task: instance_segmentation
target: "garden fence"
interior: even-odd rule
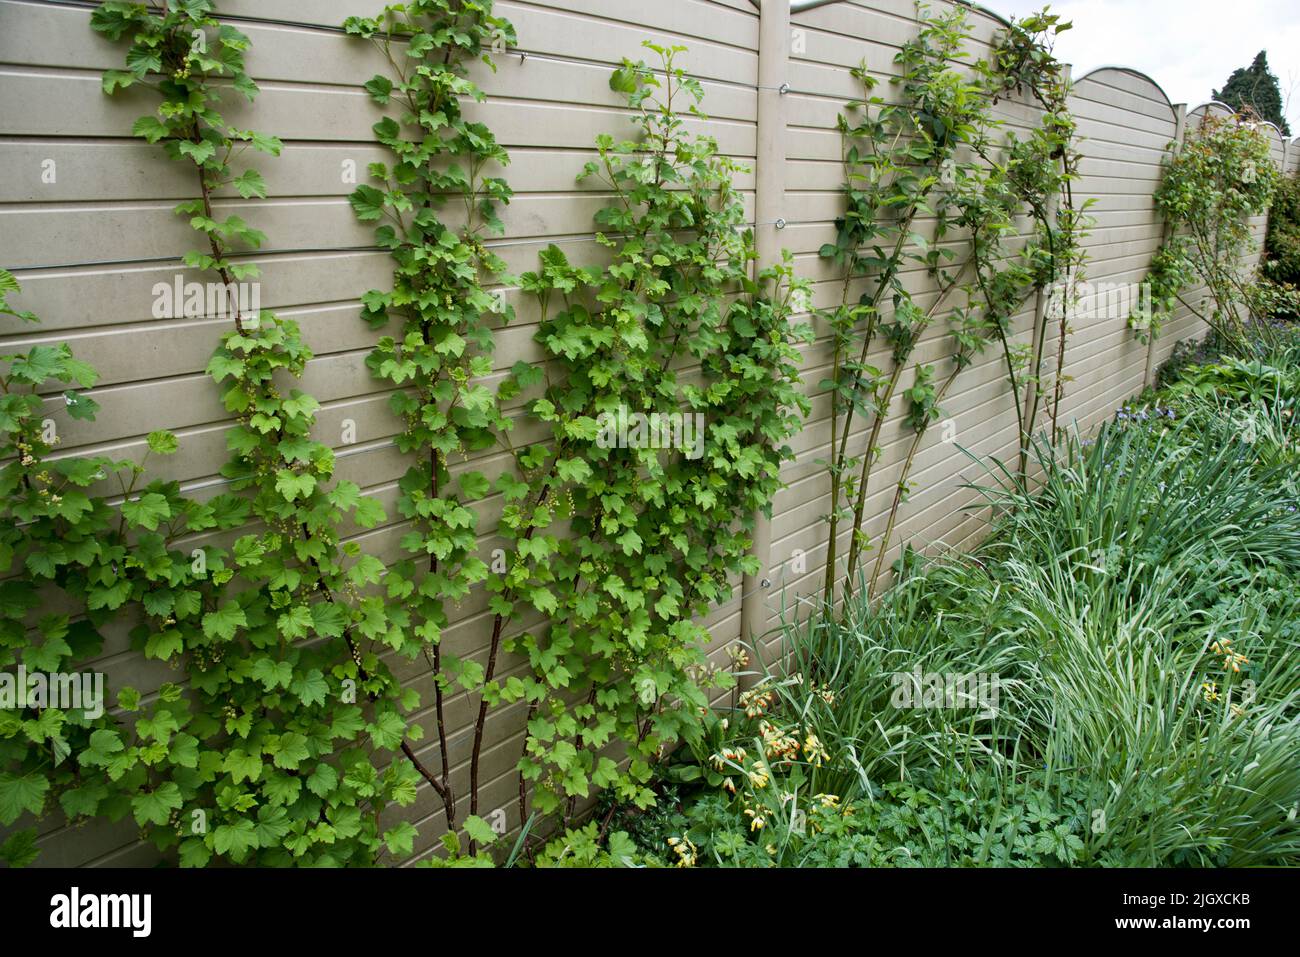
[[[130,133],[134,119],[154,108],[145,91],[107,98],[100,90],[101,71],[118,66],[122,51],[89,29],[90,3],[0,0],[0,263],[23,283],[17,303],[43,317],[39,332],[5,336],[6,352],[37,342],[65,342],[103,373],[93,395],[103,409],[94,423],[68,418],[56,393],[48,401],[65,451],[140,458],[151,429],[173,429],[182,448],[151,470],[198,496],[222,490],[228,418],[204,369],[226,320],[155,318],[156,286],[194,278],[178,260],[192,233],[172,208],[193,193],[192,179]],[[606,196],[574,181],[600,133],[626,128],[627,112],[606,81],[621,58],[641,59],[643,40],[687,46],[686,68],[704,82],[706,119],[693,122],[752,170],[741,181],[763,261],[791,249],[798,273],[814,280],[813,309],[838,303],[841,281],[817,250],[835,238],[843,178],[837,116],[861,90],[848,72],[863,60],[876,76],[889,77],[896,52],[917,30],[912,0],[846,0],[794,12],[770,2],[762,18],[751,0],[502,0],[495,8],[516,26],[519,46],[497,53],[497,71],[475,70],[488,100],[468,107],[511,152],[510,181],[517,195],[504,212],[505,234],[492,242],[515,275],[536,267],[539,249],[556,242],[577,262],[599,261],[592,217]],[[219,12],[251,38],[247,69],[262,88],[256,103],[230,106],[230,121],[276,134],[285,142],[281,157],[261,163],[271,198],[219,201],[265,231],[259,304],[298,321],[313,352],[302,386],[322,401],[317,435],[337,449],[339,473],[392,508],[406,462],[391,440],[399,428],[364,361],[375,336],[358,317],[360,295],[390,283],[391,259],[354,215],[346,197],[385,152],[372,140],[376,109],[360,85],[385,67],[374,46],[346,37],[338,27],[348,15],[375,13],[357,0],[223,0]],[[1177,107],[1151,78],[1123,66],[1075,73],[1071,104],[1083,138],[1076,200],[1093,199],[1086,278],[1100,290],[1124,290],[1142,281],[1163,232],[1152,201],[1169,145],[1215,106]],[[764,567],[708,616],[718,662],[741,635],[760,635],[819,589],[827,544],[829,397],[817,387],[828,374],[831,340],[823,327],[804,351],[803,381],[813,404],[768,522],[761,522],[755,546]],[[967,483],[980,477],[972,457],[1013,459],[1019,446],[1014,402],[999,355],[987,353],[965,371],[919,451],[895,540],[936,552],[970,545],[986,522]],[[1065,353],[1066,390],[1060,419],[1090,430],[1145,386],[1178,342],[1205,330],[1183,307],[1148,347],[1102,293],[1100,309],[1074,318]],[[53,816],[42,823],[42,864],[138,865],[154,859],[129,820],[71,830]],[[494,710],[486,732],[484,805],[503,808],[513,829],[522,706]],[[909,440],[901,391],[883,429],[866,530],[880,536]],[[98,668],[111,686],[155,687],[176,675],[129,649],[130,620],[113,623]],[[442,641],[457,655],[483,654],[491,627],[486,595],[477,589],[457,609]],[[497,333],[497,368],[541,357],[533,338],[537,304],[507,287],[519,319]],[[447,705],[461,733],[447,741],[456,775],[466,777],[474,701],[462,693]],[[368,552],[396,562],[402,522],[355,534]],[[421,823],[421,845],[428,853],[440,828],[432,800],[396,813]],[[911,357],[913,366],[941,360],[946,330],[936,323]],[[1013,96],[997,106],[1012,129],[1037,124],[1033,107]],[[1276,162],[1290,171],[1300,163],[1300,141],[1289,144],[1270,126]],[[394,663],[398,673],[430,699],[428,669],[419,661]],[[480,518],[482,557],[491,555],[498,505],[489,497]],[[975,40],[989,45],[1004,23],[977,8]],[[1017,341],[1029,345],[1041,296],[1016,319]],[[472,463],[491,477],[504,466],[488,451]],[[435,762],[436,735],[425,734],[420,753]],[[922,293],[928,280],[919,269],[904,281]]]

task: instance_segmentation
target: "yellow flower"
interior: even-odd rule
[[[821,767],[824,761],[829,760],[830,756],[816,735],[809,732],[803,744],[805,756],[815,767]]]
[[[832,794],[821,793],[814,796],[814,800],[818,800],[823,808],[835,808],[839,806],[840,797],[836,795]]]
[[[716,753],[710,758],[716,770],[723,771],[729,763],[736,764],[743,764],[747,757],[747,752],[742,748],[723,748],[720,753]]]
[[[1242,665],[1250,662],[1247,657],[1234,651],[1231,638],[1224,638],[1212,642],[1210,646],[1211,653],[1224,657],[1224,670],[1239,673]]]
[[[1202,687],[1204,698],[1207,702],[1213,702],[1219,700],[1220,696],[1217,688],[1217,684],[1213,682],[1203,682]]]
[[[760,733],[764,742],[765,754],[769,759],[782,758],[792,761],[797,754],[799,746],[796,738],[763,720],[760,724]]]
[[[739,704],[749,718],[759,717],[770,707],[774,699],[774,692],[758,689],[753,689],[741,694]]]
[[[687,838],[669,837],[667,842],[679,859],[675,865],[680,868],[696,866],[697,858],[697,847]]]

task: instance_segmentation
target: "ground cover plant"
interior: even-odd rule
[[[989,463],[980,484],[999,514],[991,540],[970,556],[913,564],[875,608],[852,601],[841,615],[809,615],[785,627],[785,660],[754,662],[758,683],[710,717],[706,735],[670,768],[672,814],[660,812],[649,827],[617,807],[608,815],[664,863],[701,866],[1078,865],[1117,866],[1295,865],[1300,859],[1300,769],[1293,758],[1300,747],[1300,587],[1300,485],[1296,478],[1300,352],[1292,344],[1245,359],[1229,355],[1185,367],[1168,387],[1132,403],[1090,441],[1072,435],[1057,449],[1036,445],[1043,487],[1027,494],[1011,471]]]

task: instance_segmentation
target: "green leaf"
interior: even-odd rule
[[[396,857],[405,858],[411,854],[415,837],[419,834],[417,830],[409,821],[403,821],[384,833],[383,839],[389,852]]]
[[[184,646],[182,633],[178,629],[171,628],[152,634],[146,639],[144,652],[146,657],[164,661],[181,652]]]
[[[237,821],[233,824],[223,824],[214,831],[214,848],[218,854],[227,854],[238,863],[249,851],[257,846],[257,838],[254,822],[245,818]]]
[[[293,829],[286,809],[282,807],[273,807],[266,804],[258,808],[256,825],[254,831],[256,846],[264,847],[273,847]]]
[[[349,200],[359,220],[364,222],[379,220],[383,214],[384,206],[384,194],[379,190],[369,185],[361,185],[349,196]]]
[[[282,149],[282,143],[277,137],[257,132],[250,132],[248,138],[255,150],[273,156],[279,156]]]
[[[49,782],[41,773],[33,771],[22,775],[16,775],[6,771],[0,773],[0,824],[10,825],[25,811],[38,815],[43,809],[45,796],[49,789]]]
[[[130,72],[118,70],[106,70],[102,77],[101,84],[103,92],[110,95],[114,94],[117,89],[123,89],[133,84],[136,79]]]
[[[381,105],[387,105],[393,88],[391,80],[385,76],[377,75],[363,85],[374,101]]]
[[[236,178],[232,182],[241,196],[246,199],[251,198],[266,198],[269,190],[260,172],[254,169],[249,169]]]
[[[173,433],[167,430],[156,430],[149,433],[147,437],[147,445],[153,453],[161,455],[171,455],[178,451],[179,445],[177,438]]]
[[[31,671],[50,672],[59,671],[64,660],[72,654],[72,649],[62,637],[53,634],[39,645],[30,645],[22,651],[23,664]]]
[[[272,804],[287,805],[296,802],[302,790],[303,782],[301,778],[287,774],[272,773],[268,775],[261,788]]]
[[[105,477],[107,473],[105,461],[101,459],[76,457],[60,460],[53,464],[56,471],[77,486],[85,487]]]
[[[273,762],[277,768],[292,770],[296,770],[300,764],[310,756],[310,752],[306,737],[299,733],[291,732],[282,735],[279,741],[279,748],[273,756]]]
[[[68,391],[63,394],[66,409],[70,418],[81,421],[94,421],[99,409],[98,403],[85,394],[74,391]]]
[[[145,116],[138,119],[132,127],[132,134],[143,138],[150,143],[155,143],[169,134],[168,128],[154,116]]]
[[[222,770],[231,774],[234,783],[238,784],[244,780],[255,782],[261,775],[263,768],[263,763],[258,755],[250,755],[241,749],[234,749],[228,752],[222,766]]]
[[[59,797],[59,802],[68,818],[86,817],[93,816],[98,812],[102,800],[108,796],[108,790],[105,784],[98,781],[64,791]]]
[[[37,829],[31,828],[14,832],[0,847],[0,860],[13,868],[23,868],[34,862],[38,857],[40,852],[36,844]]]
[[[171,511],[169,503],[163,495],[153,492],[144,494],[135,500],[123,501],[121,508],[123,516],[132,524],[152,531],[157,529],[159,522],[170,517]]]
[[[297,675],[290,685],[290,691],[306,706],[323,705],[329,692],[329,686],[321,670],[313,668],[304,675]]]
[[[517,479],[508,473],[504,472],[497,478],[496,489],[501,492],[507,502],[521,501],[528,495],[530,488],[528,483]]]
[[[191,837],[182,841],[179,846],[179,856],[181,867],[205,867],[213,855],[202,839],[197,837]]]
[[[560,460],[555,463],[556,473],[562,481],[567,482],[583,483],[590,479],[593,473],[591,468],[585,460],[575,458],[573,459]]]
[[[477,815],[470,815],[465,819],[464,826],[466,834],[476,843],[483,846],[490,846],[497,840],[498,836],[489,823]]]
[[[375,584],[379,582],[385,571],[385,567],[382,561],[374,555],[362,554],[348,572],[348,580],[354,584],[359,585]]]
[[[277,618],[277,626],[280,632],[284,637],[292,640],[306,636],[312,625],[311,609],[305,605],[295,605]]]
[[[215,145],[205,140],[197,143],[190,141],[181,141],[178,148],[181,154],[190,157],[195,164],[201,166],[215,154]]]
[[[538,586],[531,591],[530,600],[536,609],[544,614],[550,614],[556,611],[558,607],[558,602],[553,593],[547,588],[543,586]]]
[[[240,378],[245,370],[245,362],[232,356],[217,353],[210,359],[205,372],[218,383],[229,377]]]
[[[396,750],[400,747],[406,732],[406,725],[402,718],[393,711],[388,711],[381,714],[374,723],[367,726],[372,742],[376,748],[384,750]]]
[[[623,550],[624,555],[629,556],[636,554],[640,554],[642,550],[642,538],[632,529],[628,529],[625,533],[616,540]]]
[[[162,68],[162,54],[157,48],[141,43],[137,43],[131,47],[126,56],[126,63],[130,72],[138,79],[142,80],[150,73],[160,72]]]
[[[277,662],[268,657],[261,657],[254,663],[250,673],[253,678],[261,682],[266,690],[270,691],[278,687],[288,688],[292,680],[292,665],[286,661]]]
[[[104,766],[110,763],[120,753],[125,749],[118,732],[106,729],[96,730],[91,735],[89,745],[78,757],[79,762],[84,766]]]
[[[328,764],[320,763],[315,768],[307,780],[307,788],[318,797],[325,798],[335,790],[338,784],[338,774],[335,768]]]
[[[381,503],[377,499],[366,497],[359,501],[354,512],[354,521],[360,527],[365,529],[374,528],[386,520],[386,514]]]
[[[171,810],[179,810],[182,805],[182,800],[179,788],[176,783],[168,781],[160,785],[152,792],[143,793],[134,797],[131,803],[135,819],[138,825],[153,824],[161,826],[169,822]]]
[[[199,758],[198,745],[198,739],[192,735],[184,733],[178,733],[172,739],[170,745],[169,758],[173,763],[186,768],[197,768]]]
[[[637,71],[631,64],[625,62],[625,65],[613,71],[609,81],[609,88],[617,93],[632,94],[636,92],[638,87]]]
[[[483,498],[490,489],[490,482],[482,473],[475,471],[462,474],[458,480],[462,495],[468,500],[477,500]]]
[[[238,628],[247,626],[247,621],[243,609],[237,604],[233,602],[227,602],[217,611],[204,614],[202,621],[202,628],[205,635],[210,638],[218,638],[228,641],[234,637]]]
[[[332,505],[344,511],[351,509],[357,504],[360,498],[360,488],[356,483],[344,480],[337,483],[335,487],[327,493],[327,498]]]
[[[286,500],[292,502],[299,498],[307,499],[316,487],[316,478],[308,473],[296,473],[288,469],[280,469],[276,475],[275,488]]]
[[[327,637],[338,637],[342,635],[346,626],[346,621],[343,611],[333,603],[327,602],[321,602],[311,606],[311,615],[314,631],[319,635]]]

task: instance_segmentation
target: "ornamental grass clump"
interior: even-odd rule
[[[1294,353],[1275,352],[1269,361],[1193,365],[1156,401],[1132,404],[1089,441],[1072,433],[1054,449],[1044,437],[1034,449],[1041,486],[1027,493],[1014,468],[990,461],[978,489],[997,517],[990,540],[971,557],[905,563],[902,581],[874,604],[855,598],[835,618],[820,614],[784,626],[779,656],[758,664],[759,682],[729,709],[714,714],[706,743],[672,773],[700,790],[685,800],[676,838],[690,843],[692,863],[730,865],[974,865],[1231,866],[1292,865],[1300,861],[1300,658],[1300,529],[1292,407],[1297,396]],[[995,677],[996,704],[922,694],[900,699],[900,683],[931,691],[951,674]]]

